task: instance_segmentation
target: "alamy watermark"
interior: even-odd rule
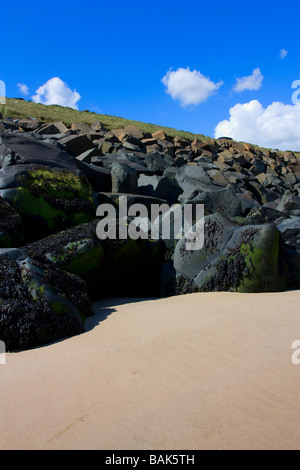
[[[0,365],[5,365],[6,363],[6,346],[4,342],[0,340]]]
[[[6,103],[6,86],[4,81],[0,80],[0,105],[5,105]]]
[[[292,94],[292,103],[295,105],[300,103],[300,80],[295,80],[292,84],[292,88],[297,90]]]
[[[185,236],[186,240],[185,245],[186,250],[200,250],[204,244],[204,204],[198,204],[194,205],[188,204],[175,204],[170,207],[168,204],[151,204],[150,209],[150,214],[148,207],[138,203],[131,205],[128,209],[127,196],[119,196],[118,218],[116,207],[112,204],[101,204],[98,208],[96,213],[97,217],[102,217],[97,226],[96,231],[98,238],[102,240],[108,239],[127,239],[128,237],[132,239],[151,239],[178,240]]]
[[[293,364],[295,365],[299,365],[300,363],[300,340],[295,340],[292,344],[292,349],[296,349],[295,350],[292,355],[291,359]]]

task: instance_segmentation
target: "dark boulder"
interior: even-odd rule
[[[21,249],[2,249],[0,253],[0,336],[9,351],[27,349],[47,344],[51,342],[84,332],[84,322],[86,317],[92,314],[91,302],[86,292],[85,283],[76,276],[59,270],[52,263],[33,260]]]
[[[32,164],[46,165],[50,167],[74,169],[76,168],[76,163],[72,157],[66,152],[54,145],[48,144],[34,138],[18,137],[12,134],[2,134],[0,137],[0,167],[3,168],[6,166]]]
[[[96,207],[95,195],[91,186],[85,175],[78,170],[72,171],[66,169],[32,165],[16,165],[18,166],[7,167],[0,172],[0,194],[21,216],[24,224],[25,238],[29,240],[37,239],[59,230],[91,220],[95,217]]]
[[[0,248],[6,248],[20,246],[24,241],[24,228],[22,220],[20,216],[15,209],[2,198],[0,196]]]
[[[199,291],[226,291],[249,292],[280,291],[287,288],[287,280],[281,255],[280,231],[272,224],[237,227],[216,215],[205,217],[205,226],[204,245],[202,249],[193,251],[186,250],[186,238],[181,239],[176,246],[174,257],[174,265],[177,272],[191,283],[192,288],[197,287]]]

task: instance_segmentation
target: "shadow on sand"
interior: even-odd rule
[[[85,326],[85,333],[91,330],[109,317],[113,313],[117,312],[117,307],[126,304],[149,301],[157,300],[157,298],[112,298],[108,299],[104,299],[93,303],[93,309],[94,315],[86,319]]]

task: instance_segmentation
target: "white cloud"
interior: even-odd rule
[[[287,56],[288,52],[287,50],[283,49],[281,49],[280,54],[281,55],[279,55],[281,59],[283,59]]]
[[[196,70],[192,71],[188,68],[179,68],[175,71],[169,70],[162,79],[162,83],[166,86],[166,93],[170,94],[173,99],[179,99],[181,106],[196,105],[207,100],[207,98],[214,94],[223,83],[222,81],[215,83]]]
[[[29,93],[29,88],[24,84],[18,83],[17,86],[22,94],[22,95],[27,96]]]
[[[258,90],[261,88],[262,82],[264,77],[263,77],[259,68],[255,68],[257,69],[254,69],[251,75],[240,78],[237,78],[237,80],[235,86],[233,87],[233,91],[237,92],[241,92],[245,90]]]
[[[37,89],[35,94],[32,98],[34,102],[43,104],[48,105],[54,104],[73,108],[78,110],[77,103],[81,97],[76,90],[72,91],[66,83],[62,81],[59,77],[54,77],[46,82],[46,83]]]
[[[274,102],[265,109],[257,99],[244,104],[237,104],[230,109],[230,118],[219,123],[215,129],[215,137],[227,136],[239,141],[247,142],[270,148],[282,150],[289,150],[300,151],[300,104],[290,105],[286,105],[280,102]]]

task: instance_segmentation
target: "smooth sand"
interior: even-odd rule
[[[292,342],[300,337],[300,291],[269,294],[203,293],[165,299],[144,301],[117,299],[99,302],[95,306],[96,316],[88,319],[86,333],[45,347],[19,353],[7,354],[7,364],[0,366],[0,449],[92,449],[129,450],[253,449],[300,449],[300,365],[291,364]]]

